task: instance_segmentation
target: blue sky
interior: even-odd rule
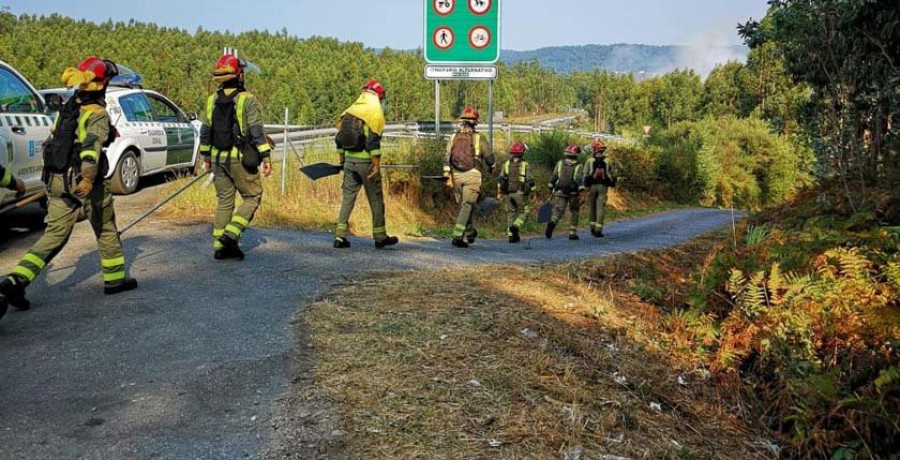
[[[0,0],[0,6],[9,7],[13,13],[46,14],[56,13],[94,21],[134,19],[193,31],[201,25],[206,29],[240,31],[254,29],[279,30],[285,27],[291,34],[303,37],[317,35],[362,42],[371,47],[415,48],[421,46],[424,0],[217,0],[129,0],[110,1],[88,0]],[[546,46],[620,43],[706,45],[740,44],[733,27],[739,22],[763,16],[766,10],[766,0],[503,0],[502,46],[506,49],[527,50]]]

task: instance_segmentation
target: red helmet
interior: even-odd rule
[[[89,72],[93,73],[95,77],[93,81],[105,84],[113,77],[118,74],[117,70],[112,62],[103,60],[97,57],[91,56],[80,63],[77,68],[80,72]]]
[[[363,86],[362,91],[370,91],[378,95],[379,100],[384,100],[386,97],[386,90],[384,86],[378,81],[373,79],[368,82]]]
[[[470,121],[477,123],[480,117],[478,111],[470,107],[466,107],[463,112],[460,118],[463,120]]]
[[[575,156],[579,155],[582,151],[580,147],[574,144],[570,144],[565,150],[566,155],[569,156]]]
[[[527,148],[527,147],[524,143],[520,142],[515,142],[510,148],[509,154],[514,155],[522,155],[526,152]]]
[[[214,73],[214,77],[221,80],[229,80],[234,77],[240,77],[243,75],[244,67],[243,63],[235,56],[230,54],[225,54],[220,57],[216,63]]]
[[[592,143],[591,147],[593,152],[596,153],[601,153],[606,151],[607,147],[603,141],[599,139],[597,139]]]

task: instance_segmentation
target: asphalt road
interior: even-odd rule
[[[250,230],[243,241],[248,258],[243,263],[214,261],[211,255],[210,226],[139,225],[124,241],[130,273],[140,281],[140,289],[114,297],[103,297],[96,246],[87,223],[80,224],[68,246],[28,291],[34,307],[28,312],[10,311],[0,324],[0,458],[151,458],[182,459],[258,457],[279,442],[276,420],[296,369],[296,353],[305,354],[305,337],[294,337],[290,325],[306,304],[334,284],[373,270],[421,270],[494,263],[535,263],[602,256],[677,244],[731,222],[731,212],[691,208],[611,225],[603,241],[582,235],[582,241],[532,239],[514,247],[503,242],[480,242],[469,250],[452,249],[447,241],[421,240],[401,243],[396,249],[376,251],[368,239],[352,239],[353,249],[342,251],[331,249],[331,236],[290,230]],[[0,247],[0,274],[9,271],[40,232],[7,233]],[[146,206],[147,196],[119,199],[120,224]]]

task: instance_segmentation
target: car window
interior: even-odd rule
[[[119,98],[119,103],[127,120],[131,122],[149,122],[153,121],[152,110],[149,102],[143,94],[139,93],[135,93]]]
[[[182,121],[178,110],[162,99],[150,94],[148,98],[152,107],[155,121],[160,122],[172,123]]]
[[[37,95],[18,77],[7,69],[0,67],[0,112],[5,113],[42,113],[43,109],[42,105]]]

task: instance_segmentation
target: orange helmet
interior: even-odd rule
[[[526,152],[527,148],[527,147],[524,143],[520,142],[515,142],[510,148],[510,152],[509,150],[510,155],[522,155]]]
[[[465,121],[470,121],[477,124],[480,117],[478,111],[470,107],[466,107],[463,112],[460,118]]]
[[[242,78],[244,71],[244,64],[235,56],[230,54],[226,54],[221,56],[216,63],[214,73],[214,79],[221,83],[236,78]]]
[[[574,144],[570,144],[565,150],[566,156],[575,156],[579,155],[582,151],[581,148]]]
[[[378,95],[379,100],[384,100],[386,97],[386,90],[384,86],[378,81],[373,79],[368,82],[363,86],[362,91],[370,91]]]
[[[603,141],[599,139],[597,139],[592,143],[591,148],[594,154],[595,153],[602,153],[606,151],[607,147]]]

